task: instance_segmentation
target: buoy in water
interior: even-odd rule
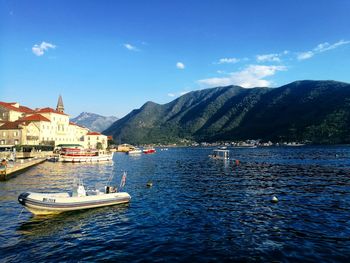
[[[237,166],[239,166],[240,162],[239,160],[235,160],[236,167]]]
[[[146,185],[148,187],[152,187],[153,185],[154,184],[150,181],[148,181]]]
[[[277,203],[279,201],[277,197],[275,196],[273,196],[271,200],[272,203]]]

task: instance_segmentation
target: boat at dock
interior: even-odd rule
[[[255,145],[248,145],[244,146],[233,146],[233,148],[240,149],[250,149],[257,148],[257,146]]]
[[[213,159],[219,159],[228,160],[229,158],[229,150],[228,150],[225,148],[221,148],[213,150],[213,152],[209,157]]]
[[[146,154],[156,153],[155,152],[157,151],[152,147],[148,147],[144,149],[143,148],[143,153]]]
[[[140,148],[136,147],[132,149],[128,151],[127,150],[127,154],[131,155],[135,155],[143,153],[142,152],[142,150]]]
[[[78,147],[74,148],[62,148],[59,156],[58,161],[63,162],[92,162],[111,161],[113,158],[114,152],[109,152],[97,150],[85,149]]]
[[[42,215],[55,214],[64,212],[108,206],[119,204],[128,203],[132,197],[126,192],[121,192],[117,191],[117,187],[105,186],[104,191],[96,190],[86,190],[83,184],[80,182],[74,185],[72,193],[67,192],[51,193],[45,193],[25,192],[20,194],[18,198],[19,203],[32,213],[36,215]],[[126,174],[123,174],[122,180],[120,188],[124,187]]]

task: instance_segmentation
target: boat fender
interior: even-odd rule
[[[23,205],[24,205],[27,198],[30,194],[28,193],[21,193],[18,198],[18,202]]]

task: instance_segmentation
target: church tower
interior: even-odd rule
[[[63,113],[64,113],[64,108],[63,101],[61,95],[59,95],[58,101],[56,109],[56,111]]]

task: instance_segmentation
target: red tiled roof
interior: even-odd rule
[[[95,132],[88,132],[87,135],[101,135],[101,133]]]
[[[27,116],[20,119],[17,121],[43,121],[50,122],[50,120],[43,116],[39,114],[35,114],[33,115]]]
[[[20,112],[26,113],[30,113],[34,112],[33,110],[27,107],[23,106],[16,107],[12,105],[17,104],[15,103],[11,103],[1,102],[0,100],[0,106],[2,106],[10,110]]]
[[[67,114],[57,111],[49,107],[44,108],[38,109],[35,111],[38,113],[54,113],[63,115],[67,115]]]
[[[2,125],[0,126],[0,130],[4,130],[17,129],[19,128],[19,125],[27,126],[30,122],[22,121],[16,121],[12,122],[6,122]]]
[[[19,106],[19,108],[22,112],[27,113],[32,113],[35,111],[27,107],[23,106]]]

